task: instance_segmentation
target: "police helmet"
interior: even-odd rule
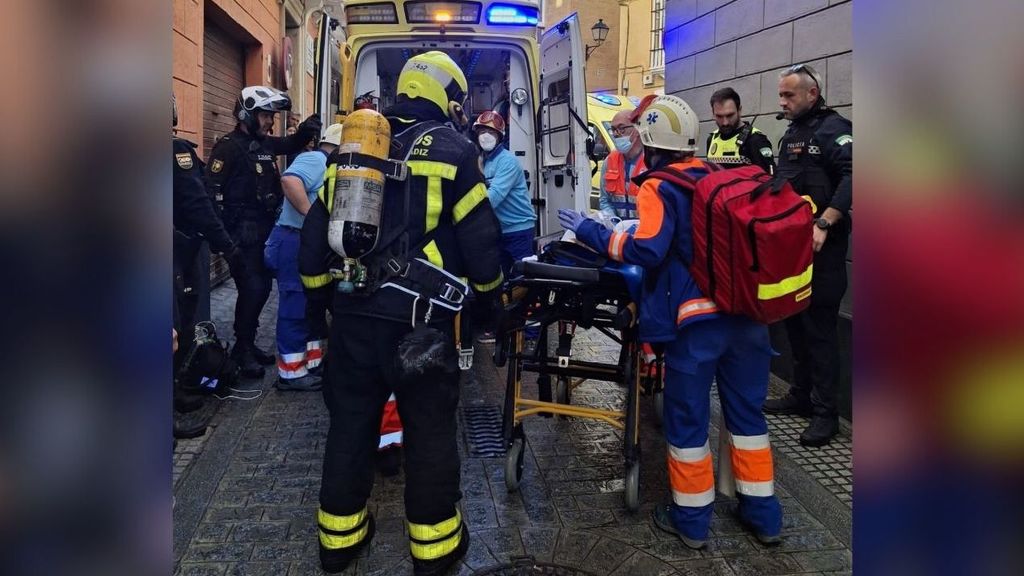
[[[287,94],[274,88],[256,85],[243,88],[240,96],[235,105],[234,113],[237,120],[246,125],[251,134],[256,134],[259,127],[256,112],[261,111],[274,113],[291,110],[291,100]]]

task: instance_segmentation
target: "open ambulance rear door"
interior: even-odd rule
[[[540,179],[536,199],[541,237],[561,231],[557,214],[559,209],[565,208],[585,211],[589,209],[590,171],[587,149],[588,128],[585,77],[585,46],[582,40],[577,14],[573,13],[561,22],[547,29],[540,38],[541,68],[537,135],[540,154]]]
[[[325,128],[334,122],[334,112],[331,108],[330,92],[332,79],[331,38],[330,30],[331,18],[328,14],[322,12],[319,24],[315,47],[315,94],[314,113],[319,116]],[[304,86],[304,82],[298,85]]]

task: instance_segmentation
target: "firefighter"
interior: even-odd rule
[[[192,339],[201,289],[208,286],[201,275],[209,273],[201,267],[199,255],[204,240],[208,241],[215,252],[222,254],[233,272],[241,273],[244,267],[240,251],[225,229],[202,180],[203,164],[195,150],[196,144],[173,136],[173,224],[174,228],[173,259],[175,280],[174,293],[174,324],[176,332],[182,335],[181,353],[175,356],[174,366],[177,371]],[[176,376],[174,392],[174,438],[192,438],[203,434],[213,413],[213,405],[206,401],[206,396],[198,392],[182,390]],[[177,107],[172,94],[172,126],[177,126]]]
[[[345,182],[346,202],[334,202],[332,175],[347,172],[354,160],[345,160],[345,171],[328,161],[328,181],[307,216],[301,234],[300,273],[309,298],[333,299],[324,395],[330,417],[318,511],[320,562],[328,573],[342,572],[374,536],[374,520],[366,505],[374,479],[373,457],[378,447],[382,409],[393,391],[404,430],[405,509],[414,571],[417,575],[443,574],[457,564],[468,548],[468,532],[457,504],[461,496],[455,413],[459,395],[459,373],[454,330],[456,311],[469,288],[459,278],[467,278],[475,293],[488,296],[503,284],[499,261],[501,228],[488,200],[475,146],[452,126],[465,120],[460,108],[469,88],[463,72],[445,52],[433,51],[416,55],[405,63],[398,80],[396,105],[385,112],[375,136],[391,128],[390,159],[409,168],[404,180],[396,173],[384,183],[382,199],[375,209],[380,219],[373,250],[358,258],[366,274],[364,288],[334,278],[354,264],[348,247],[340,255],[330,229],[338,221],[332,214],[360,201]],[[371,111],[357,111],[346,120],[340,154],[348,152],[356,114],[377,115]]]
[[[641,177],[638,198],[639,225],[635,233],[615,232],[575,211],[561,210],[559,216],[563,226],[574,231],[579,240],[614,260],[644,267],[648,276],[640,304],[640,339],[665,345],[664,429],[668,445],[668,467],[673,503],[656,507],[653,518],[658,527],[677,536],[689,547],[699,549],[705,545],[711,521],[715,490],[709,442],[710,394],[712,382],[717,379],[729,442],[728,446],[739,502],[738,515],[762,543],[771,544],[780,541],[781,506],[773,491],[773,468],[766,421],[761,409],[767,391],[771,350],[767,326],[745,317],[726,315],[699,291],[687,268],[694,254],[689,202],[692,191],[665,179],[658,170],[669,167],[694,182],[708,173],[708,167],[695,157],[699,134],[697,117],[686,102],[675,96],[658,96],[640,117],[638,128],[649,172]]]
[[[707,159],[725,168],[738,167],[753,164],[759,166],[769,174],[773,174],[775,167],[772,149],[770,140],[761,131],[742,119],[742,108],[739,94],[732,87],[725,87],[714,92],[709,100],[717,127],[707,138]]]
[[[778,176],[789,181],[798,193],[810,199],[815,212],[815,227],[813,231],[814,265],[810,306],[799,314],[784,321],[793,356],[794,380],[788,394],[781,398],[768,400],[763,407],[767,413],[811,416],[811,421],[799,438],[802,445],[818,447],[828,444],[839,431],[837,401],[840,373],[838,322],[841,301],[847,287],[846,257],[851,229],[849,214],[852,204],[852,123],[825,105],[815,69],[801,63],[782,72],[779,83],[780,105],[790,124],[780,143]]]
[[[240,249],[244,268],[231,272],[237,288],[234,324],[236,342],[230,354],[240,366],[242,375],[254,378],[262,377],[266,365],[274,364],[275,356],[256,348],[255,341],[261,312],[271,292],[271,276],[264,264],[264,247],[281,209],[283,198],[276,156],[300,151],[313,139],[319,137],[322,126],[318,117],[312,116],[300,124],[295,134],[284,138],[269,136],[278,112],[291,110],[291,101],[284,92],[264,86],[251,86],[243,89],[234,107],[235,129],[218,140],[211,151],[206,173],[207,186],[221,207],[225,227]]]

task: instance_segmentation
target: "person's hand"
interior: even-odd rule
[[[228,265],[230,273],[233,278],[239,278],[244,275],[246,268],[240,248],[236,247],[223,255]]]
[[[819,252],[827,238],[828,233],[828,229],[822,229],[816,226],[813,229],[812,247],[814,252]]]
[[[310,116],[297,126],[296,132],[311,141],[315,142],[320,137],[323,127],[319,115],[314,114]]]
[[[559,221],[562,227],[575,233],[582,222],[588,218],[582,213],[574,210],[560,209],[558,212]]]

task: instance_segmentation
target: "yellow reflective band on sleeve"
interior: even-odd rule
[[[426,542],[430,542],[449,537],[461,527],[461,513],[457,508],[455,516],[434,525],[416,524],[411,522],[407,522],[410,538],[417,541]]]
[[[457,173],[457,167],[451,164],[433,161],[415,160],[409,160],[407,165],[412,175],[426,177],[436,177],[448,180],[454,180]]]
[[[801,197],[808,202],[812,210],[812,214],[816,214],[817,212],[817,206],[816,204],[809,195],[805,195]]]
[[[441,177],[432,176],[427,178],[427,197],[426,212],[425,233],[428,233],[437,228],[443,204]]]
[[[358,530],[350,534],[340,535],[329,534],[320,529],[319,534],[320,543],[327,549],[334,550],[355,546],[364,540],[368,533],[369,523],[366,523]]]
[[[771,284],[760,284],[758,287],[758,300],[771,300],[783,296],[801,289],[810,284],[812,276],[813,264],[811,264],[804,272],[796,276],[787,278],[777,283]]]
[[[453,215],[454,223],[457,224],[475,209],[482,201],[487,199],[487,189],[483,183],[479,183],[462,198],[456,204],[453,209]]]
[[[327,273],[313,276],[300,275],[301,281],[305,288],[313,289],[320,288],[327,285],[332,281],[332,277]]]
[[[429,262],[440,268],[444,268],[443,258],[434,240],[431,240],[423,249],[424,254],[426,255]]]
[[[341,516],[330,514],[321,509],[318,509],[318,521],[319,525],[328,530],[339,532],[343,532],[352,530],[361,525],[366,518],[367,514],[365,506],[361,511],[353,515]]]
[[[489,283],[485,284],[479,284],[473,283],[472,286],[475,291],[482,292],[487,292],[497,288],[501,285],[504,280],[503,275],[500,271],[498,277],[493,281]]]

